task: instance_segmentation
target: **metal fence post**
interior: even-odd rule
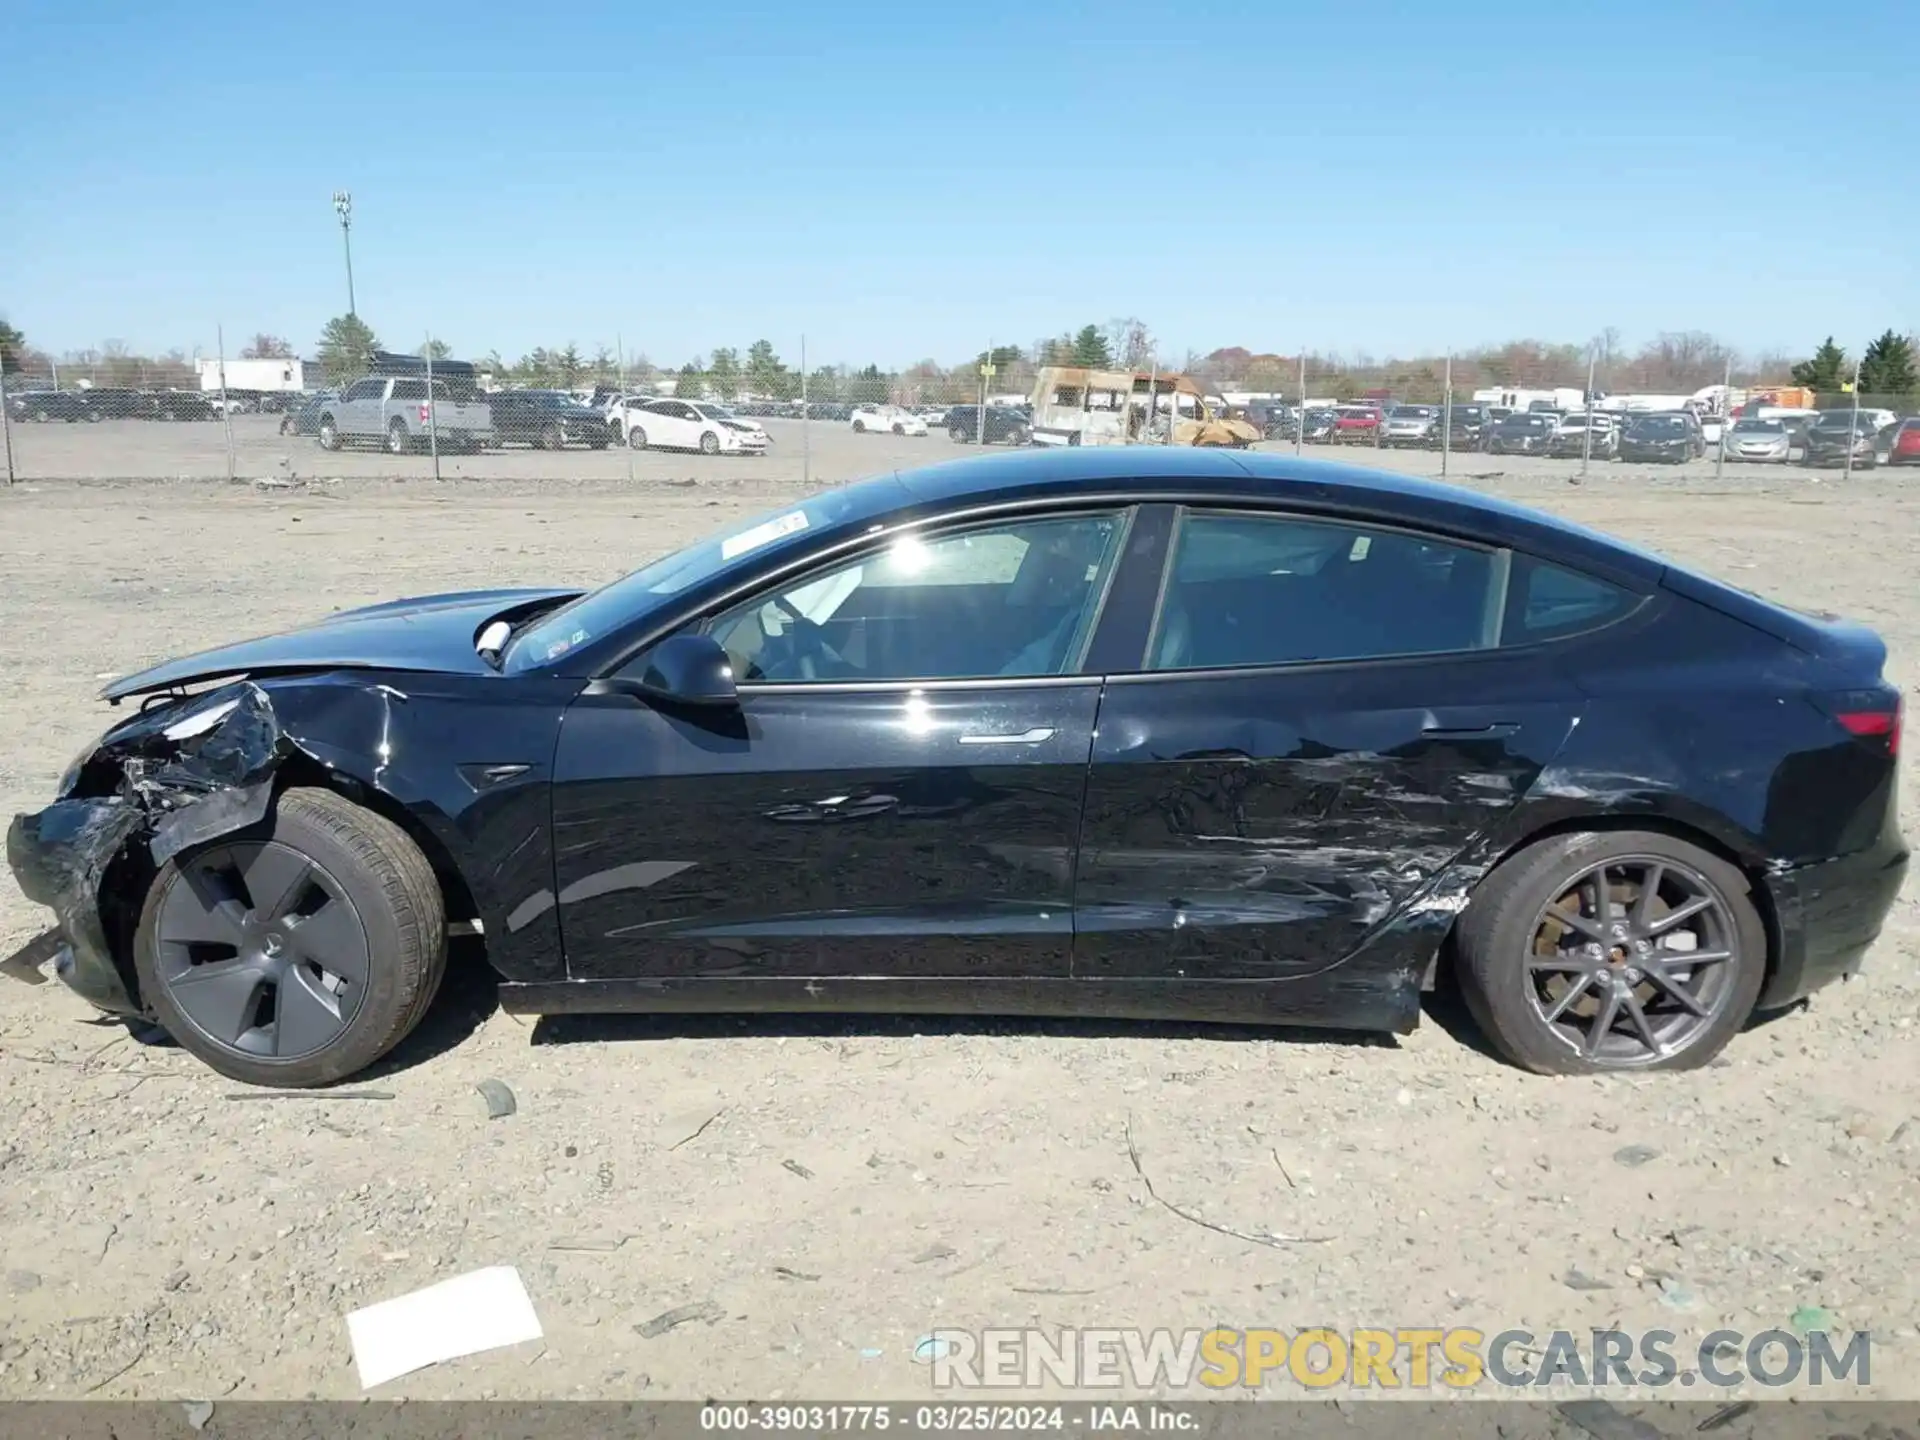
[[[223,326],[217,323],[216,333],[218,373],[223,424],[225,435],[227,462],[227,478],[231,483],[235,478],[235,454],[231,423],[231,412],[227,391],[224,361],[224,347]]]
[[[802,447],[803,486],[811,489],[810,468],[810,427],[809,374],[807,363],[806,337],[803,333],[800,337],[800,362],[801,380],[800,391],[802,428],[801,433]]]
[[[990,336],[986,354],[980,366],[980,398],[976,421],[976,443],[984,447],[989,387],[993,368],[992,362],[993,344]]]
[[[7,483],[10,488],[15,482],[14,458],[11,443],[11,420],[5,385],[5,352],[0,350],[0,437],[4,437],[4,443]]]
[[[438,482],[441,478],[439,453],[437,443],[437,403],[433,387],[433,340],[430,330],[427,334],[424,349],[426,387],[427,425],[434,478]]]
[[[1295,453],[1299,456],[1303,450],[1305,421],[1307,402],[1307,362],[1304,350],[1299,363],[1299,404],[1296,419]]]
[[[1584,479],[1589,473],[1591,455],[1594,415],[1594,397],[1596,352],[1589,346],[1589,359],[1583,416],[1583,441],[1580,474]]]
[[[1440,476],[1444,479],[1448,476],[1450,449],[1451,415],[1453,400],[1452,369],[1452,357],[1450,352],[1446,355],[1443,379],[1443,390]]]
[[[633,448],[629,438],[631,419],[626,415],[625,401],[627,390],[625,375],[623,339],[617,332],[616,337],[616,364],[617,370],[615,403],[621,405],[622,415],[628,422],[622,426],[621,441],[626,457],[625,461],[626,475],[629,482],[633,482]]]
[[[1732,420],[1731,389],[1731,355],[1726,361],[1721,402],[1721,417],[1715,469],[1716,481],[1722,480]]]
[[[1860,399],[1860,360],[1857,358],[1851,387],[1852,399],[1850,429],[1845,455],[1844,479],[1850,480],[1853,466],[1852,459],[1855,446],[1857,442]]]

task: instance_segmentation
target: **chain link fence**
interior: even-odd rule
[[[497,352],[459,354],[432,334],[390,350],[355,315],[331,320],[308,355],[267,334],[235,342],[216,324],[212,348],[141,356],[113,343],[56,357],[0,326],[8,481],[170,478],[290,479],[361,475],[616,477],[658,473],[690,455],[703,474],[752,454],[826,483],[942,453],[941,445],[1220,444],[1355,458],[1452,479],[1500,468],[1588,474],[1601,464],[1670,462],[1693,467],[1834,460],[1843,471],[1920,459],[1920,398],[1793,384],[1785,359],[1746,364],[1704,336],[1663,336],[1630,356],[1608,337],[1584,347],[1521,343],[1404,360],[1223,350],[1166,356],[1136,320],[1022,344],[988,341],[970,358],[900,367],[831,363],[809,356],[805,339],[718,348],[679,366],[660,365],[618,337],[589,346],[536,347],[510,360]],[[1822,415],[1829,426],[1870,437],[1830,455],[1808,441]]]

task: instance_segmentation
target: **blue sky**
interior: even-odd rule
[[[308,353],[324,320],[346,308],[334,189],[352,190],[357,308],[389,345],[412,347],[431,330],[462,354],[621,343],[663,365],[766,336],[791,362],[804,332],[811,362],[906,364],[1137,314],[1173,352],[1222,346],[1390,355],[1530,337],[1580,342],[1611,325],[1630,346],[1663,329],[1706,329],[1745,349],[1809,349],[1830,330],[1852,351],[1883,328],[1920,329],[1920,107],[1910,102],[1916,50],[1911,0],[1862,0],[1833,13],[1802,4],[1611,0],[1606,4],[1168,4],[1030,5],[509,3],[262,5],[210,0],[5,0],[5,101],[0,103],[0,309],[38,345],[60,351],[118,338],[149,352],[279,332]]]

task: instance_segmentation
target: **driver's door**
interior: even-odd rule
[[[699,622],[731,655],[741,697],[735,709],[681,711],[619,695],[585,694],[568,710],[556,759],[555,814],[556,883],[570,977],[580,979],[849,976],[1066,978],[1070,974],[1074,859],[1101,680],[1078,673],[1125,524],[1125,512],[1105,510],[893,539],[882,549],[802,575]]]

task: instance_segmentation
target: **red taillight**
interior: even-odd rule
[[[419,407],[419,420],[423,423],[428,421],[430,413],[430,406],[426,403],[422,403]]]
[[[1862,738],[1885,738],[1889,754],[1898,755],[1902,728],[1903,704],[1901,700],[1891,709],[1857,710],[1838,712],[1835,717],[1850,734]]]

